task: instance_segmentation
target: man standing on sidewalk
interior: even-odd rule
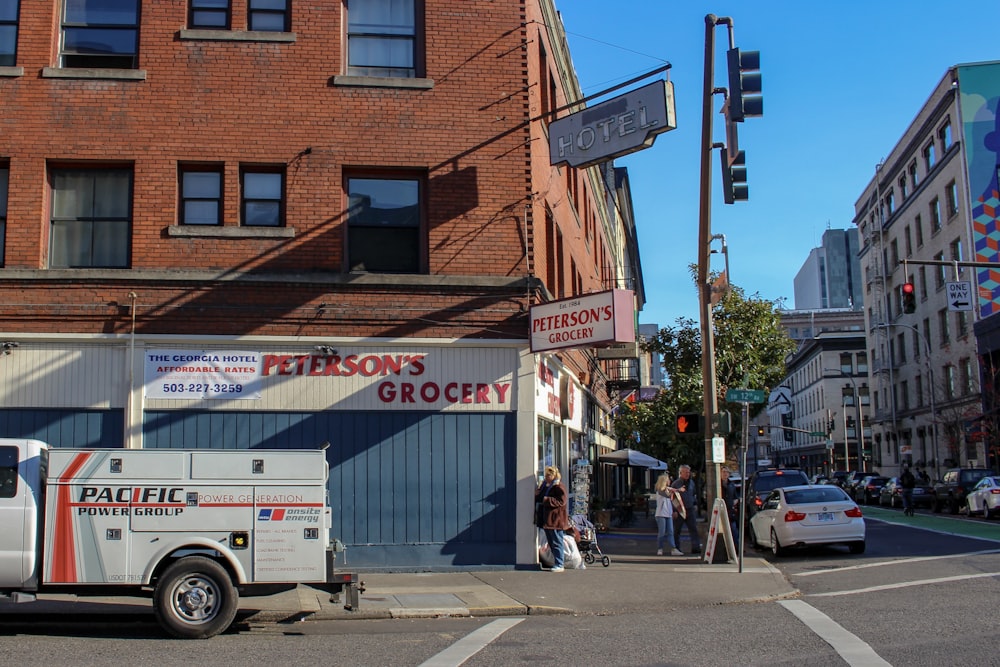
[[[702,548],[697,526],[697,512],[696,508],[697,498],[696,485],[691,477],[691,470],[689,465],[684,464],[679,467],[677,479],[672,483],[672,487],[679,490],[686,512],[686,518],[675,517],[680,520],[674,521],[674,529],[675,545],[680,549],[680,535],[683,527],[687,526],[692,546],[692,555],[701,555]]]

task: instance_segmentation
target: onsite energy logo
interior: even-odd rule
[[[304,508],[260,508],[257,520],[260,522],[275,522],[279,521],[292,522],[319,523],[319,520],[323,513],[318,507],[306,507]]]

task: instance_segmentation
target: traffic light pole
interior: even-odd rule
[[[710,270],[711,218],[711,168],[713,152],[712,130],[713,124],[715,26],[723,24],[732,25],[731,19],[708,14],[705,18],[705,49],[700,184],[698,253],[698,269],[697,273],[700,313],[702,351],[703,411],[705,421],[704,444],[706,475],[706,501],[709,508],[713,507],[715,499],[721,495],[721,491],[718,464],[713,464],[712,427],[717,409],[717,397],[711,291]]]

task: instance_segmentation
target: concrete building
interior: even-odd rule
[[[0,32],[0,94],[4,101],[0,156],[0,286],[8,296],[0,308],[0,435],[45,439],[55,446],[151,448],[298,448],[327,443],[334,535],[347,545],[350,564],[367,567],[436,569],[535,563],[537,554],[532,495],[542,466],[557,465],[568,480],[610,446],[610,414],[620,389],[639,384],[637,359],[598,360],[592,345],[531,352],[530,309],[570,297],[605,298],[611,289],[629,290],[627,309],[617,299],[609,306],[632,319],[645,300],[626,172],[611,165],[578,168],[550,164],[548,124],[583,105],[562,25],[552,0],[399,0],[395,2],[147,3],[66,2],[15,3]]]
[[[770,396],[766,410],[755,419],[750,432],[756,432],[751,463],[800,467],[810,476],[835,470],[868,469],[881,462],[873,461],[870,445],[870,394],[867,382],[868,367],[863,314],[860,310],[844,309],[780,311],[782,326],[799,347],[786,361],[786,376]],[[864,431],[857,427],[863,416],[866,424]]]
[[[883,474],[895,474],[904,463],[927,468],[933,477],[949,466],[984,462],[983,442],[969,436],[969,426],[983,414],[979,364],[973,326],[980,319],[1000,310],[1000,271],[987,267],[972,269],[966,262],[996,263],[1000,232],[997,228],[997,149],[996,105],[1000,92],[1000,62],[959,65],[947,71],[887,157],[873,168],[873,175],[856,202],[854,223],[858,226],[862,245],[860,257],[865,283],[865,308],[869,355],[869,383],[872,389],[873,447],[883,459]],[[915,287],[915,312],[906,312],[901,289],[907,282]]]
[[[827,229],[823,234],[821,246],[812,250],[794,279],[794,298],[796,310],[807,310],[833,308],[844,308],[861,310],[863,306],[862,282],[858,257],[858,229],[853,228],[845,230]]]

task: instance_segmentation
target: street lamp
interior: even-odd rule
[[[843,378],[849,380],[853,388],[853,396],[858,418],[858,458],[861,471],[867,472],[867,468],[864,457],[864,427],[863,414],[860,399],[860,391],[852,375],[847,374],[842,370],[824,368],[823,373],[838,373],[833,377]],[[849,467],[849,458],[847,424],[847,416],[846,403],[842,400],[842,407],[844,411],[845,463],[845,472]],[[842,398],[846,399],[849,393],[842,393]]]

